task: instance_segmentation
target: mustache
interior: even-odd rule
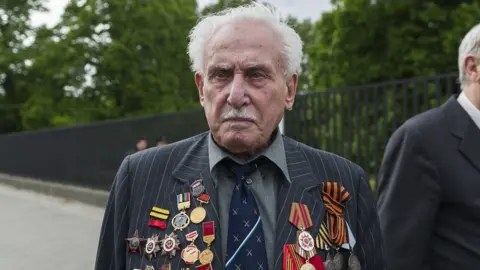
[[[249,112],[245,109],[231,109],[227,111],[222,112],[221,119],[224,121],[232,119],[239,118],[246,119],[250,121],[255,121],[257,120],[254,114],[253,114]]]

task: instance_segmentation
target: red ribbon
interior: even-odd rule
[[[156,227],[163,230],[163,228],[164,230],[167,226],[166,222],[158,220],[153,219],[149,219],[151,220],[149,221],[148,226],[152,227]]]

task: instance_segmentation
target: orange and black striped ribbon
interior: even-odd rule
[[[311,217],[309,210],[307,205],[294,202],[292,204],[290,213],[289,220],[297,229],[302,230],[306,230],[311,227],[313,223]]]
[[[324,222],[321,227],[316,239],[317,247],[320,248],[319,244],[323,243],[326,244],[330,244],[339,248],[343,244],[349,242],[348,235],[348,231],[344,217],[345,204],[349,201],[351,197],[348,191],[338,183],[334,182],[324,182],[322,186],[321,196],[326,208],[326,213]],[[325,228],[328,232],[327,236],[325,233]]]

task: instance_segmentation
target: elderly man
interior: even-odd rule
[[[188,51],[200,97],[210,131],[160,148],[150,149],[127,157],[121,165],[112,187],[101,233],[96,266],[97,270],[118,269],[271,269],[356,269],[373,270],[384,269],[382,242],[374,200],[364,172],[360,167],[336,155],[311,148],[279,134],[277,127],[285,111],[293,107],[302,53],[302,42],[298,34],[270,9],[257,3],[228,10],[202,19],[191,32]]]
[[[458,59],[460,80],[462,91],[460,95],[452,97],[443,105],[414,117],[408,121],[393,134],[387,146],[379,177],[378,198],[381,225],[385,239],[387,259],[391,270],[407,270],[433,269],[438,270],[479,269],[480,261],[480,169],[480,70],[479,66],[480,38],[480,24],[467,33],[460,45]]]

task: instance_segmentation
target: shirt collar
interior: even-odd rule
[[[284,141],[280,132],[276,131],[275,137],[270,146],[265,149],[257,155],[253,157],[246,162],[252,161],[260,156],[265,156],[279,168],[282,172],[287,180],[287,181],[291,182],[289,176],[284,145]],[[210,172],[211,171],[212,173],[214,166],[224,159],[228,157],[240,164],[245,163],[229,153],[228,153],[217,145],[212,138],[211,134],[209,134],[208,143]]]
[[[459,103],[471,118],[479,129],[480,129],[480,110],[473,105],[472,103],[464,93],[462,91],[457,100]]]

